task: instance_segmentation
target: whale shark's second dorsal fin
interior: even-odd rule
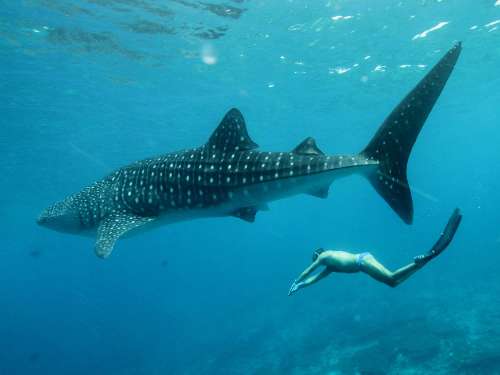
[[[207,144],[208,147],[215,150],[219,150],[225,152],[253,150],[259,146],[252,140],[248,134],[245,122],[241,113],[238,109],[234,108],[227,112],[227,113],[211,136]]]
[[[320,150],[316,144],[315,140],[311,137],[308,137],[303,141],[296,147],[293,149],[292,153],[300,155],[324,155],[324,153]]]
[[[156,218],[150,217],[144,217],[129,213],[115,212],[104,218],[99,225],[97,231],[97,236],[95,250],[96,255],[102,258],[107,258],[113,250],[115,242],[124,234],[133,229],[137,228],[154,220]]]

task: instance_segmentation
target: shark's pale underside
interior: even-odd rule
[[[257,150],[257,145],[249,136],[242,114],[236,109],[230,109],[205,145],[200,147],[167,154],[137,162],[117,170],[103,179],[44,210],[38,219],[38,223],[59,231],[82,234],[93,233],[97,235],[95,250],[99,257],[105,258],[110,255],[117,240],[132,231],[154,225],[203,217],[234,216],[250,222],[254,221],[256,212],[266,207],[267,202],[303,193],[326,199],[330,185],[335,179],[355,173],[365,175],[376,190],[401,218],[408,224],[412,223],[413,211],[412,199],[406,176],[407,163],[411,150],[424,123],[450,76],[461,50],[460,42],[446,54],[389,115],[364,150],[358,154],[333,156],[327,156],[318,148],[313,138],[307,138],[290,152],[265,152]]]

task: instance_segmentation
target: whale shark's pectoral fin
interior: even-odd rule
[[[309,192],[308,194],[318,198],[325,199],[328,197],[329,191],[329,186],[325,186]]]
[[[227,152],[252,150],[259,146],[249,137],[244,118],[239,110],[234,108],[228,112],[213,133],[210,138],[206,146],[212,149]]]
[[[156,219],[153,217],[144,217],[135,215],[131,213],[113,213],[102,220],[97,230],[97,238],[95,248],[96,255],[101,258],[107,258],[112,252],[115,242],[124,234],[131,230],[142,226]]]
[[[308,137],[303,141],[296,147],[293,149],[292,153],[299,155],[324,155],[324,153],[320,150],[316,144],[315,140],[311,137]]]
[[[232,215],[241,219],[248,222],[254,222],[255,220],[256,214],[259,210],[259,208],[255,206],[250,206],[248,207],[244,207],[239,209],[235,211]]]

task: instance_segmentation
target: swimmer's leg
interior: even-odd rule
[[[360,267],[361,271],[367,274],[378,281],[383,283],[391,287],[395,287],[407,279],[412,275],[419,269],[422,267],[415,263],[409,264],[393,272],[387,269],[384,265],[379,262],[371,255],[366,255],[363,259],[362,263]]]
[[[365,256],[361,264],[361,270],[377,280],[386,284],[392,287],[395,287],[407,279],[431,260],[443,252],[448,246],[452,240],[457,230],[462,218],[462,216],[459,209],[455,209],[439,239],[429,251],[422,255],[415,257],[414,262],[393,272],[390,271],[380,263],[371,255]]]

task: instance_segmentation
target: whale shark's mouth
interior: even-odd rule
[[[41,226],[57,231],[67,233],[78,233],[83,229],[78,212],[73,205],[73,197],[70,197],[62,201],[56,203],[44,209],[36,219],[36,223]]]
[[[36,223],[41,226],[49,226],[50,222],[58,216],[55,211],[54,208],[55,205],[52,205],[52,206],[45,208],[39,215],[36,220]]]
[[[39,225],[43,226],[48,220],[46,216],[42,213],[43,214],[40,214],[36,220],[36,223]]]

